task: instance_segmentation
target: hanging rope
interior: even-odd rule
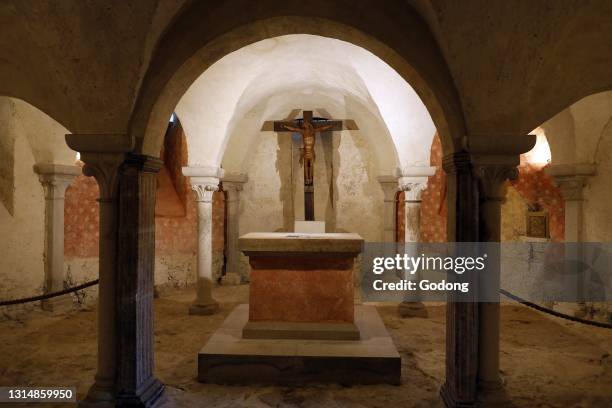
[[[612,324],[588,320],[572,316],[552,310],[525,300],[501,288],[499,292],[503,295],[526,306],[545,313],[568,320],[584,324],[603,328],[612,329]],[[0,306],[6,306],[33,302],[48,299],[81,290],[99,284],[99,278],[80,285],[60,291],[48,293],[43,295],[0,302]]]
[[[97,284],[99,283],[99,279],[95,279],[95,280],[87,282],[83,284],[70,288],[55,292],[51,292],[46,294],[31,297],[0,302],[0,306],[7,306],[11,305],[27,303],[51,298],[78,291]]]
[[[526,306],[534,309],[557,317],[576,322],[584,324],[603,328],[612,329],[612,324],[583,319],[555,311],[525,300],[503,289],[500,289],[499,292],[505,296],[522,304]]]

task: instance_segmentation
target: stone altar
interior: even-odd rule
[[[360,333],[354,323],[353,266],[355,257],[361,252],[363,240],[358,234],[346,233],[317,234],[297,233],[249,233],[239,238],[239,248],[248,256],[251,269],[250,280],[249,320],[243,330],[243,338],[288,338],[346,340],[357,340]]]
[[[354,305],[353,286],[353,262],[362,249],[363,239],[357,234],[252,233],[239,237],[239,247],[248,256],[252,270],[249,305],[243,304],[235,308],[198,354],[198,381],[221,384],[278,384],[297,385],[313,382],[338,382],[344,384],[400,384],[401,358],[374,306]]]

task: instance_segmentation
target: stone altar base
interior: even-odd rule
[[[383,383],[398,385],[400,381],[401,365],[401,358],[374,306],[355,306],[355,323],[361,334],[361,339],[348,341],[334,340],[258,339],[242,339],[242,330],[248,320],[248,305],[244,304],[235,308],[198,354],[198,381],[203,382],[221,384],[267,384],[298,385],[306,383],[376,384]]]

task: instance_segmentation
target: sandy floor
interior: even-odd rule
[[[402,386],[359,386],[321,385],[298,388],[243,386],[221,386],[197,383],[196,378],[196,353],[234,306],[247,300],[248,286],[215,288],[215,296],[223,304],[221,313],[208,317],[187,315],[187,308],[193,296],[192,291],[180,291],[156,300],[156,373],[167,386],[166,406],[253,407],[421,407],[441,406],[437,393],[444,375],[444,306],[428,306],[429,318],[400,319],[394,306],[379,306],[378,309],[402,356]],[[508,393],[516,407],[603,407],[612,405],[612,330],[590,327],[547,317],[521,306],[507,304],[502,307],[501,360],[502,373]],[[42,312],[34,313],[26,321],[5,321],[0,323],[0,385],[53,385],[76,386],[80,398],[85,394],[95,375],[96,353],[96,313],[92,310],[85,310],[63,316],[50,316]]]

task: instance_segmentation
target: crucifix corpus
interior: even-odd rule
[[[313,111],[303,111],[303,119],[272,121],[273,127],[270,129],[266,125],[271,123],[266,121],[262,130],[274,130],[276,132],[285,132],[300,133],[303,145],[301,149],[300,162],[304,169],[304,197],[305,221],[314,221],[314,175],[315,147],[316,133],[325,131],[358,130],[353,120],[337,120],[318,117],[313,117]]]

